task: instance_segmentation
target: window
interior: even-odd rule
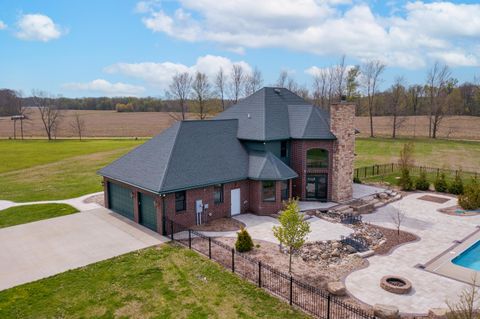
[[[281,144],[280,157],[286,157],[288,156],[287,147],[287,141],[281,141]]]
[[[286,180],[281,182],[281,199],[284,200],[288,200],[289,198],[289,180]]]
[[[262,184],[262,198],[264,202],[275,202],[276,200],[276,196],[275,181],[263,181]]]
[[[183,211],[187,210],[186,209],[186,193],[185,191],[175,192],[175,204],[176,212]]]
[[[224,201],[224,195],[223,184],[216,184],[218,185],[214,185],[214,203],[216,204],[223,203]]]
[[[307,151],[307,168],[328,168],[328,161],[329,163],[328,155],[328,151],[323,149],[317,148],[315,149],[311,149]]]

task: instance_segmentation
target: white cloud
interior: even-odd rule
[[[4,22],[0,20],[0,30],[6,29],[7,27],[7,26]]]
[[[136,96],[144,92],[145,88],[141,86],[132,85],[119,82],[115,83],[112,83],[103,79],[97,79],[87,83],[69,83],[62,85],[66,89],[76,91],[84,91],[95,92],[103,94],[107,96]]]
[[[191,42],[202,41],[215,42],[228,49],[233,48],[241,52],[246,48],[280,47],[323,55],[339,55],[343,54],[363,60],[374,58],[388,61],[389,65],[413,68],[425,66],[427,58],[435,55],[444,62],[471,65],[480,59],[480,54],[473,48],[480,37],[480,4],[457,4],[449,2],[425,2],[421,1],[409,2],[392,10],[390,14],[383,16],[374,13],[371,7],[364,2],[343,0],[222,0],[180,0],[180,8],[169,14],[160,8],[150,9],[142,19],[145,26],[155,32],[161,32],[175,38]],[[459,53],[451,54],[460,50],[464,53],[462,57]]]
[[[243,61],[238,61],[234,62],[227,58],[219,56],[207,55],[199,57],[194,65],[188,66],[184,64],[169,62],[163,62],[159,63],[153,62],[129,63],[117,63],[105,68],[104,71],[111,74],[120,74],[144,80],[151,85],[161,89],[166,89],[170,83],[173,76],[178,73],[188,72],[192,74],[198,71],[206,74],[212,79],[218,71],[221,66],[227,75],[229,74],[233,64],[238,64],[242,66],[247,73],[251,73],[252,69],[249,64]]]
[[[24,14],[18,19],[17,24],[18,32],[17,30],[16,35],[19,39],[26,40],[30,40],[47,42],[48,41],[59,38],[61,35],[65,33],[59,25],[55,24],[51,18],[45,15],[39,14]]]

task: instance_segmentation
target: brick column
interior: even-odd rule
[[[352,185],[353,181],[355,141],[355,104],[342,102],[344,103],[340,103],[332,104],[330,110],[330,128],[332,132],[337,138],[334,144],[332,178],[332,190],[331,197],[334,202],[341,202],[349,200],[353,197],[353,190]]]

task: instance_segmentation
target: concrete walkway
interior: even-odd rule
[[[456,199],[436,194],[431,195],[451,199],[443,204],[417,199],[426,193],[419,193],[406,196],[401,200],[381,208],[375,213],[363,216],[363,221],[385,227],[395,228],[391,216],[398,209],[406,214],[401,229],[416,234],[421,240],[397,248],[388,256],[375,256],[368,258],[370,265],[366,268],[350,274],[346,279],[346,287],[353,296],[366,303],[372,305],[378,303],[398,306],[401,312],[422,314],[433,308],[445,308],[447,299],[452,302],[456,302],[461,291],[468,286],[464,283],[416,268],[416,264],[424,264],[440,254],[453,245],[453,241],[462,239],[475,231],[480,223],[480,216],[465,217],[459,216],[452,216],[436,212],[438,208],[448,207],[456,204]],[[379,287],[380,278],[385,275],[400,275],[411,281],[413,286],[413,291],[407,295],[398,295],[387,292]]]
[[[267,216],[261,216],[250,214],[243,214],[232,217],[235,219],[245,224],[246,228],[253,239],[262,240],[277,244],[280,244],[273,234],[272,227],[279,225],[279,221],[277,219]],[[325,240],[339,240],[341,236],[347,236],[353,232],[354,230],[341,224],[333,223],[315,217],[306,220],[310,223],[311,233],[308,235],[307,242],[311,242]],[[228,232],[202,232],[204,235],[212,237],[237,237],[236,231],[230,231]]]
[[[66,271],[130,252],[166,242],[168,239],[104,208],[100,208],[88,211],[0,229],[0,290],[54,275]]]
[[[85,200],[86,199],[93,196],[103,194],[103,192],[94,193],[85,195],[80,197],[76,198],[61,200],[38,201],[30,202],[23,202],[19,203],[5,200],[0,200],[0,210],[6,209],[11,207],[18,206],[39,204],[61,203],[70,205],[80,211],[84,211],[103,207],[95,203],[86,203]]]

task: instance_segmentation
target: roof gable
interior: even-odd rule
[[[285,180],[295,178],[299,175],[284,163],[277,157],[270,152],[256,151],[249,151],[249,169],[248,178],[256,180]]]

